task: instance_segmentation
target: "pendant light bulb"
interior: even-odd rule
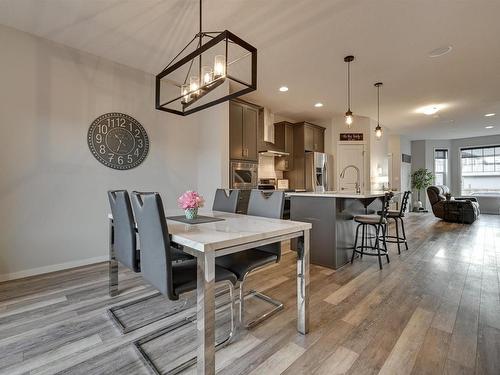
[[[380,88],[383,84],[382,82],[378,82],[373,85],[377,88],[377,125],[375,129],[375,134],[376,140],[380,140],[382,136],[382,129],[380,125],[380,118],[379,120],[380,114]]]
[[[350,129],[353,122],[353,115],[350,106],[350,93],[351,89],[350,84],[350,63],[354,60],[354,56],[350,55],[344,58],[344,62],[348,63],[347,64],[347,99],[348,109],[346,113],[345,114],[345,122],[349,129]]]
[[[350,128],[352,124],[353,120],[352,112],[351,111],[347,111],[345,115],[345,122],[348,126]]]

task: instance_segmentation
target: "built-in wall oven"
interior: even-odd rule
[[[237,189],[248,190],[252,189],[257,188],[258,182],[257,176],[258,172],[258,163],[235,161],[231,161],[230,176],[230,180],[231,188]]]
[[[235,161],[231,161],[230,166],[230,187],[234,189],[240,189],[239,200],[237,207],[237,213],[246,214],[247,212],[248,205],[251,189],[256,189],[258,186],[258,163]]]

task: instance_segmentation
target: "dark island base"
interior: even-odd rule
[[[364,200],[351,198],[335,198],[300,196],[291,196],[290,219],[298,221],[307,222],[312,224],[310,243],[310,263],[336,269],[337,269],[349,262],[354,244],[356,224],[353,219],[355,215],[378,212],[382,206],[381,200],[377,198]],[[296,249],[296,243],[292,243],[292,249]]]

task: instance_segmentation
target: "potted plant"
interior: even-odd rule
[[[421,190],[425,190],[428,187],[432,185],[434,178],[432,172],[425,168],[421,168],[413,172],[411,176],[412,188],[416,189],[418,193],[418,201],[416,202],[416,206],[420,211],[422,208],[422,203],[420,199],[420,194]]]
[[[183,193],[178,199],[178,204],[180,208],[184,209],[186,219],[191,220],[197,218],[198,214],[198,208],[203,207],[204,203],[203,197],[196,192],[190,190]]]

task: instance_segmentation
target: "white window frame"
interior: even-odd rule
[[[433,170],[435,177],[438,173],[443,175],[443,185],[449,186],[450,180],[449,176],[450,166],[450,152],[449,148],[443,147],[435,147],[433,150]],[[444,173],[442,172],[436,172],[436,151],[446,151],[446,170]]]
[[[462,151],[468,149],[476,149],[496,147],[500,147],[500,143],[496,143],[494,144],[479,145],[469,146],[464,146],[459,148],[458,153],[458,167],[460,182],[460,195],[464,195],[463,188],[463,181],[462,160]],[[479,196],[482,194],[476,194],[475,195]]]

